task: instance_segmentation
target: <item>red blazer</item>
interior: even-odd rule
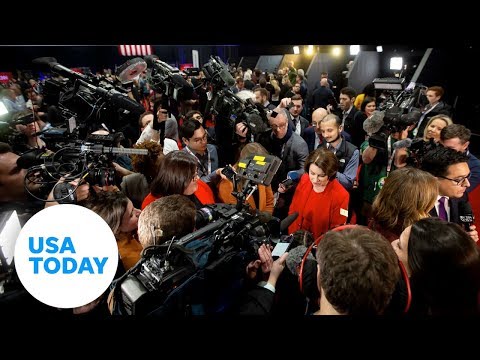
[[[296,190],[291,204],[289,210],[289,215],[295,212],[299,213],[298,217],[289,227],[289,234],[301,229],[309,231],[313,234],[315,239],[329,230],[335,227],[346,223],[348,215],[349,194],[337,180],[329,181],[325,189],[322,193],[317,193],[313,191],[313,186],[309,178],[308,174],[304,174],[301,178]]]
[[[199,179],[197,180],[198,184],[198,188],[194,194],[197,198],[203,205],[210,204],[215,204],[215,199],[213,193],[210,187],[206,183]],[[141,207],[141,211],[152,202],[160,198],[162,196],[155,196],[149,193],[143,201]]]

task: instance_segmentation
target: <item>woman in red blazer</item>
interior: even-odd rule
[[[299,214],[297,218],[289,227],[289,234],[301,229],[309,231],[313,234],[315,239],[329,230],[335,227],[346,223],[348,215],[348,210],[349,194],[335,178],[338,167],[338,161],[334,153],[324,148],[311,152],[305,164],[305,173],[301,178],[296,190],[291,204],[289,210],[289,215],[295,212]]]

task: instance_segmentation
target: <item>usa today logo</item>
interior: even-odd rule
[[[48,305],[59,308],[72,308],[85,305],[97,299],[108,287],[113,279],[117,269],[118,255],[116,240],[110,228],[102,218],[92,211],[81,206],[64,204],[47,208],[34,215],[23,227],[17,239],[15,247],[15,267],[20,280],[27,291],[38,300]]]

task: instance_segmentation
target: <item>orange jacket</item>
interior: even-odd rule
[[[270,213],[271,214],[273,213],[274,203],[274,197],[273,192],[270,185],[268,187],[261,185],[258,186],[259,198],[259,205],[258,210]],[[218,196],[221,201],[228,204],[236,204],[237,202],[236,198],[231,194],[233,190],[233,183],[228,180],[222,179],[218,185]],[[247,200],[247,201],[252,209],[257,209],[253,195]]]

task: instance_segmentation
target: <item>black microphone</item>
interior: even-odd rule
[[[473,223],[475,218],[470,204],[471,203],[464,201],[458,203],[458,207],[460,223],[462,224],[465,230],[465,231],[469,232],[471,231],[470,227]]]
[[[294,213],[288,216],[280,222],[280,229],[281,233],[284,233],[288,228],[297,218],[299,214],[297,213],[299,212],[294,212]]]
[[[47,65],[55,72],[63,76],[68,78],[72,77],[77,79],[88,80],[88,77],[82,74],[76,72],[72,70],[57,63],[57,60],[53,57],[39,57],[41,58],[37,58],[32,61],[33,64],[43,65]]]

